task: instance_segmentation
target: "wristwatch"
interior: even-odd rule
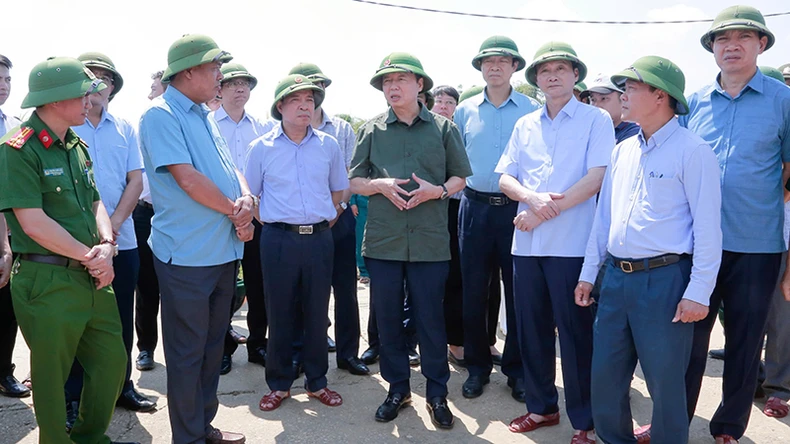
[[[339,206],[342,211],[345,211],[348,207],[347,203],[343,201],[340,201],[338,205],[336,205],[336,210]]]
[[[242,197],[246,197],[248,196],[252,198],[253,202],[253,208],[258,208],[260,203],[260,199],[256,196],[250,193],[247,193],[242,196]]]
[[[447,199],[449,196],[448,191],[445,185],[441,183],[442,193],[439,199],[443,200]]]

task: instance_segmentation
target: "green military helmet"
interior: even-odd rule
[[[765,50],[773,46],[775,40],[775,36],[767,27],[763,16],[760,11],[753,7],[742,5],[737,5],[726,8],[717,15],[708,31],[702,36],[700,40],[703,47],[710,52],[712,52],[712,44],[715,33],[735,29],[754,30],[767,36],[768,40]]]
[[[674,112],[679,115],[687,114],[689,111],[688,105],[684,95],[685,83],[685,77],[680,68],[668,59],[657,56],[648,56],[640,58],[636,61],[628,68],[616,74],[611,77],[612,82],[622,88],[626,80],[634,80],[664,91],[678,102]]]
[[[213,39],[207,36],[198,34],[187,34],[174,42],[170,47],[168,51],[168,65],[161,79],[162,83],[168,83],[174,75],[180,72],[193,67],[212,62],[218,62],[227,63],[233,58],[228,52],[221,50]]]
[[[585,92],[588,89],[586,84],[585,83],[580,81],[581,82],[576,83],[574,87],[574,89],[581,93]]]
[[[467,99],[475,96],[483,92],[484,88],[483,86],[473,86],[462,92],[462,94],[460,95],[458,103],[460,104],[462,102]]]
[[[112,60],[107,56],[98,52],[87,52],[80,55],[78,58],[83,64],[89,68],[100,68],[109,71],[113,74],[113,81],[114,89],[112,93],[109,97],[111,101],[121,89],[123,85],[123,78],[117,70]]]
[[[507,36],[492,36],[485,40],[481,45],[478,54],[472,59],[472,64],[477,70],[481,70],[482,59],[491,56],[508,56],[518,61],[518,65],[516,71],[522,70],[526,65],[525,59],[519,54],[517,44]]]
[[[238,63],[226,63],[221,68],[221,72],[223,75],[222,83],[224,84],[227,80],[228,81],[239,78],[245,78],[249,80],[250,84],[250,90],[254,89],[257,84],[257,78],[248,72],[248,70],[242,65]]]
[[[783,75],[781,71],[775,68],[768,66],[760,66],[759,69],[763,75],[773,78],[783,83],[785,82]]]
[[[571,62],[574,68],[578,69],[579,75],[577,82],[583,81],[587,73],[587,67],[578,57],[576,52],[568,43],[553,41],[545,44],[536,51],[533,62],[527,67],[526,74],[526,78],[529,83],[537,87],[537,70],[538,66],[549,61],[560,60],[566,60]]]
[[[790,63],[783,65],[779,67],[779,69],[785,79],[790,79]]]
[[[331,79],[326,76],[317,65],[310,63],[300,63],[294,67],[290,70],[289,75],[298,74],[305,76],[313,82],[323,81],[325,89],[332,83]]]
[[[433,86],[433,81],[425,72],[421,63],[416,57],[410,54],[401,52],[393,52],[383,59],[379,67],[369,83],[377,89],[382,90],[382,82],[385,75],[392,73],[403,72],[412,73],[423,79],[423,87],[420,92],[429,91]]]
[[[80,60],[69,57],[50,57],[45,61],[35,65],[29,76],[29,91],[21,104],[21,108],[33,108],[56,102],[77,98],[106,89],[107,85],[97,78]]]
[[[314,95],[315,108],[319,108],[324,100],[324,90],[318,86],[313,84],[306,76],[295,74],[288,76],[279,82],[275,90],[275,99],[271,107],[271,115],[278,120],[282,120],[282,115],[277,109],[277,104],[283,99],[292,93],[304,90],[312,90]]]

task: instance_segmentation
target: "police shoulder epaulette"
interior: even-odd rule
[[[24,126],[19,129],[20,130],[4,143],[16,149],[21,149],[24,145],[30,138],[35,132],[32,128]]]

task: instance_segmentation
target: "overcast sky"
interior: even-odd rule
[[[463,17],[374,6],[346,0],[293,0],[171,1],[138,0],[125,2],[74,0],[37,0],[33,10],[30,2],[4,1],[1,52],[14,62],[12,93],[3,110],[15,115],[27,90],[27,78],[32,66],[50,56],[74,56],[87,51],[102,51],[112,58],[125,80],[122,92],[113,100],[110,111],[135,123],[148,104],[150,74],[166,67],[168,47],[184,33],[204,33],[215,39],[221,48],[233,53],[234,61],[243,64],[260,80],[246,109],[259,118],[267,117],[276,84],[298,62],[315,62],[332,80],[324,106],[328,113],[347,113],[367,119],[385,110],[383,95],[368,84],[385,55],[395,51],[410,52],[418,57],[436,85],[482,84],[482,76],[470,64],[483,40],[498,33],[513,38],[529,64],[537,48],[549,40],[569,41],[589,68],[588,81],[600,72],[610,73],[624,68],[643,55],[661,55],[677,63],[687,76],[686,95],[713,80],[718,71],[712,55],[703,49],[698,40],[709,24],[620,26],[608,25],[547,24],[485,18]],[[547,0],[525,1],[503,0],[385,0],[390,3],[478,13],[526,17],[601,20],[666,20],[712,18],[729,2],[706,0],[647,2],[600,0]],[[778,40],[757,62],[775,67],[790,62],[790,15],[766,19]],[[765,14],[790,11],[788,0],[761,0],[750,2]],[[513,81],[524,81],[524,70],[514,74]]]

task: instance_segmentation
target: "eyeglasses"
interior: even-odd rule
[[[235,88],[239,87],[248,88],[252,85],[251,84],[248,80],[244,80],[238,79],[239,80],[234,80],[228,81],[223,84],[223,87]]]

